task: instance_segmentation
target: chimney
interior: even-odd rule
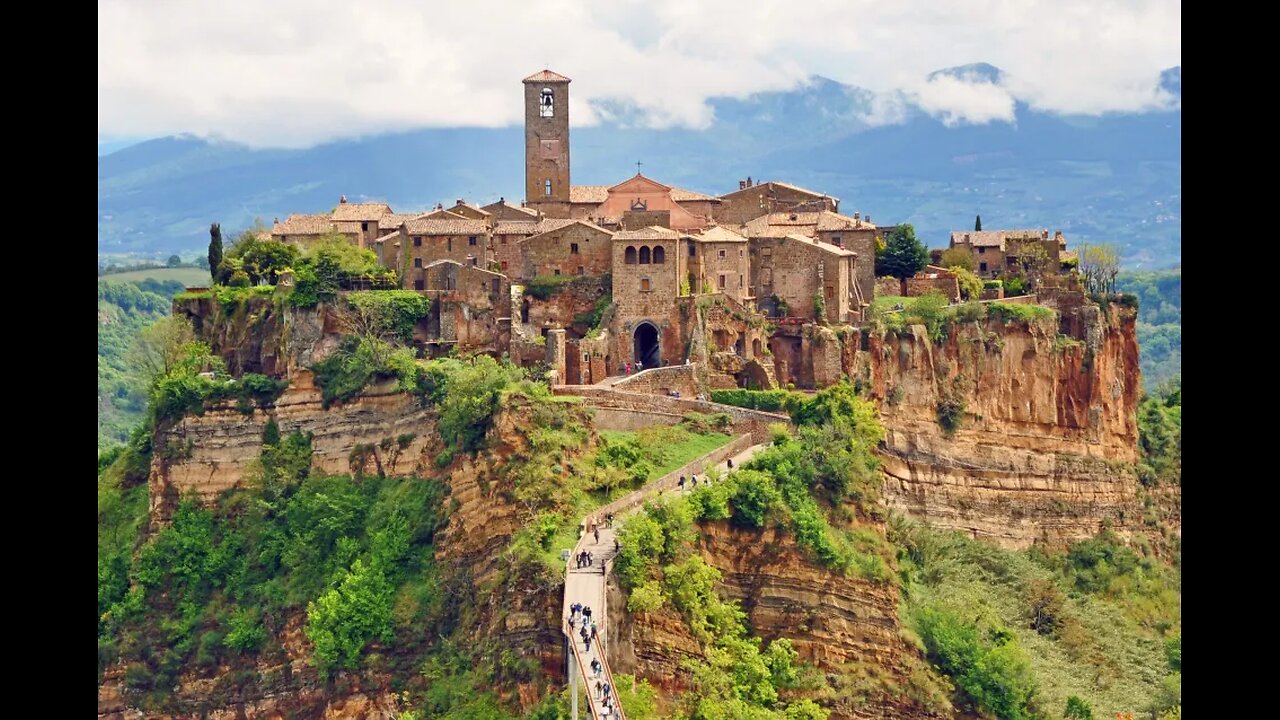
[[[273,224],[279,224],[279,222],[278,217],[274,217],[276,218],[273,218]]]
[[[1046,229],[1042,230],[1042,239],[1043,239],[1047,240],[1049,236],[1047,231],[1049,230]]]
[[[348,202],[346,197],[344,193],[340,198],[340,204],[345,204]]]
[[[459,197],[456,201],[456,205],[459,206],[464,205],[464,199],[460,198]]]
[[[746,186],[748,187],[752,187],[753,185],[752,179],[749,175],[746,179]]]
[[[746,188],[746,181],[744,180],[740,180],[739,183],[739,189],[741,190]]]
[[[964,241],[967,243],[970,242],[970,235],[969,233],[965,233],[964,237]]]
[[[504,197],[500,196],[498,203],[498,204],[505,205],[505,201]]]
[[[860,219],[860,213],[859,211],[855,211],[853,215],[854,219],[856,220]]]
[[[869,225],[871,222],[871,216],[868,214],[865,218],[866,221]]]
[[[442,203],[437,203],[436,210],[443,210]]]

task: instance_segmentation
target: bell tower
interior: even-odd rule
[[[570,79],[549,70],[543,70],[524,79],[526,201],[529,206],[539,210],[549,217],[568,218],[570,211],[570,172],[568,94]]]

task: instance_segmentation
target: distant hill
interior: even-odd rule
[[[1094,117],[1052,115],[1018,105],[1015,122],[948,127],[898,96],[902,122],[874,127],[866,119],[878,98],[869,91],[818,77],[796,90],[711,100],[716,119],[707,130],[638,128],[630,107],[600,104],[609,123],[572,130],[574,184],[612,184],[632,175],[639,159],[646,175],[715,195],[735,189],[740,178],[783,179],[842,197],[841,210],[868,213],[879,223],[911,222],[930,245],[945,245],[948,230],[968,227],[978,212],[988,228],[1038,226],[1063,229],[1071,240],[1113,241],[1121,247],[1127,268],[1171,267],[1180,263],[1181,205],[1181,109]],[[424,208],[461,197],[486,202],[501,196],[517,201],[523,192],[522,129],[510,127],[427,129],[330,143],[303,150],[253,149],[233,143],[178,136],[144,142],[98,158],[98,254],[162,254],[200,249],[212,220],[233,228],[294,213],[330,209],[340,197],[385,199],[398,209]],[[978,64],[938,71],[964,79],[1001,83],[1004,74],[992,65]],[[1160,86],[1180,98],[1180,66],[1163,72]]]

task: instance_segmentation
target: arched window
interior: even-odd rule
[[[632,246],[628,246],[625,250],[624,255],[624,260],[625,264],[637,264],[637,257],[636,248]]]
[[[654,264],[665,264],[665,251],[663,247],[659,246],[653,249],[652,259]]]
[[[552,182],[549,178],[544,181],[544,195],[550,197],[552,194]]]
[[[650,264],[651,259],[650,250],[648,246],[642,246],[639,251],[639,264]]]
[[[539,107],[539,113],[540,117],[554,117],[554,94],[552,89],[548,87],[544,87],[541,91]]]

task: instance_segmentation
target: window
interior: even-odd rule
[[[493,278],[491,281],[491,292],[497,294],[500,290],[500,280],[497,278]]]
[[[578,266],[577,268],[577,272],[576,274],[580,276],[584,276],[585,274],[585,267],[583,266]]]
[[[834,288],[831,286],[825,286],[825,294],[827,299],[830,300],[834,299]]]
[[[452,248],[452,238],[450,237],[451,238],[447,238],[447,251],[451,252]]]
[[[570,250],[570,254],[579,254],[579,247],[578,243],[571,243]]]
[[[414,280],[414,289],[418,291],[424,290],[424,282],[422,279]]]
[[[561,272],[559,268],[555,268],[553,271],[553,275],[556,276],[560,276]]]
[[[470,265],[474,267],[477,266],[477,259],[473,256],[468,258],[469,260]]]
[[[500,236],[500,244],[504,244],[503,245],[507,244],[508,240],[507,236],[503,235],[504,236]]]
[[[718,255],[718,257],[722,259],[727,257],[726,256],[726,251],[724,250],[719,250]]]
[[[642,246],[639,250],[639,264],[650,264],[651,260],[650,249],[646,246]]]
[[[745,251],[741,249],[739,251],[739,257],[741,258],[745,256]]]
[[[549,117],[554,117],[554,94],[552,88],[545,87],[541,90],[539,104],[539,116],[544,118]]]
[[[1017,258],[1014,256],[1010,256],[1006,258],[1008,267],[1014,267],[1017,263]]]
[[[653,250],[653,254],[652,258],[654,264],[665,264],[665,250],[661,247],[655,247]]]
[[[583,359],[582,357],[583,362],[589,362],[590,358],[589,353],[583,353]]]
[[[640,290],[646,292],[651,290],[650,282],[650,278],[642,278],[640,284]]]
[[[368,231],[368,222],[363,222],[361,223],[362,229],[362,231]]]
[[[740,289],[744,287],[744,275],[740,274],[739,277],[739,287]]]
[[[628,246],[624,252],[624,264],[637,264],[637,255],[636,248],[632,246]]]
[[[987,272],[988,270],[988,264],[985,262],[981,262],[980,265],[980,272]]]
[[[726,286],[726,277],[723,273],[718,276],[719,288],[723,290]]]
[[[423,268],[423,262],[421,257],[414,257],[414,268]]]
[[[544,181],[544,195],[548,197],[552,195],[552,182],[549,178]]]
[[[413,243],[414,247],[421,247],[422,243],[422,236],[413,236]]]
[[[979,247],[978,250],[979,254],[985,254],[986,247]]]
[[[842,239],[841,235],[836,234],[830,236],[831,240],[831,243],[841,247],[842,244]]]
[[[469,236],[468,241],[468,246],[477,246],[477,236]]]
[[[508,267],[508,262],[506,261],[502,261],[500,265],[500,267],[503,272],[507,271]]]
[[[689,254],[690,257],[694,257],[697,254],[696,249],[696,243],[690,242],[688,246]]]

